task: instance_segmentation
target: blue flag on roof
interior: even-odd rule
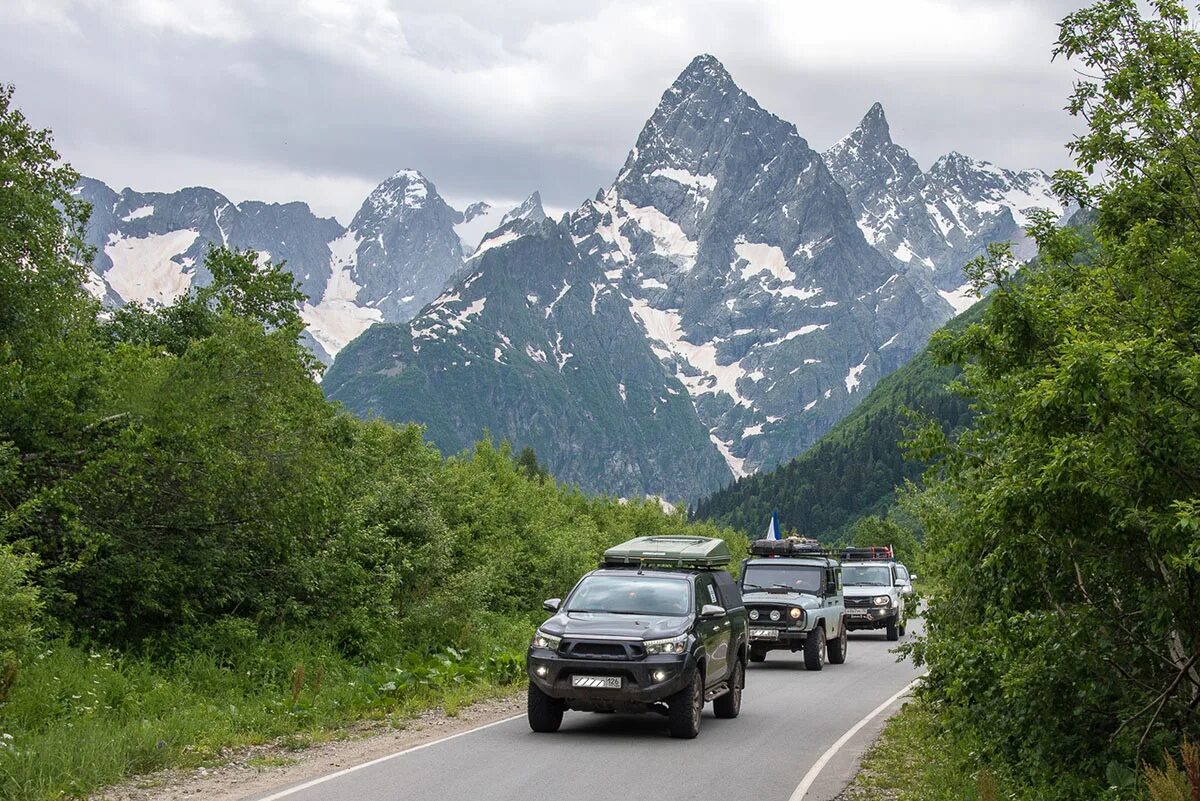
[[[767,530],[766,539],[777,540],[782,539],[778,521],[778,515],[777,511],[772,511],[771,521]]]

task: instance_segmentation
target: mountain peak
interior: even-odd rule
[[[857,128],[849,137],[854,140],[860,145],[872,150],[877,150],[891,144],[890,127],[881,103],[875,102],[865,114]]]
[[[412,209],[421,209],[431,204],[435,206],[444,205],[433,183],[417,170],[406,168],[397,171],[374,188],[351,223],[351,228],[360,228],[369,220],[381,220]]]
[[[659,106],[660,111],[671,111],[693,98],[703,98],[740,92],[732,77],[721,62],[710,54],[702,54],[695,57],[666,91]]]
[[[733,80],[724,66],[714,55],[703,53],[696,56],[682,72],[677,80],[688,78],[710,81],[715,80]]]
[[[506,213],[503,217],[500,224],[502,226],[514,220],[521,219],[526,219],[538,222],[545,220],[547,216],[542,206],[539,190],[534,192],[526,198],[520,205]]]

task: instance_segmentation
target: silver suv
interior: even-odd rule
[[[743,562],[741,576],[743,599],[748,610],[750,643],[749,656],[751,662],[762,662],[771,650],[802,651],[807,670],[821,670],[826,662],[837,665],[845,662],[848,644],[839,562],[826,552],[818,542],[797,539],[761,540],[751,544],[751,558]]]
[[[907,576],[901,576],[889,545],[843,549],[842,555],[842,581],[844,589],[847,628],[851,630],[885,629],[888,641],[895,641],[906,633],[907,611],[905,588],[911,589]]]

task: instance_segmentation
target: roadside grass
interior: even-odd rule
[[[841,798],[856,801],[998,801],[1000,797],[995,778],[985,770],[979,770],[969,745],[946,734],[940,726],[935,712],[922,700],[909,701],[887,722],[881,735],[864,757],[861,771]]]
[[[296,750],[316,742],[345,735],[344,726],[357,721],[389,719],[397,725],[427,709],[443,705],[452,715],[467,704],[513,690],[524,678],[522,654],[493,647],[483,654],[447,650],[433,655],[411,654],[367,665],[354,665],[329,648],[280,636],[233,660],[196,652],[166,663],[127,657],[59,642],[26,660],[7,699],[0,706],[0,797],[8,801],[41,801],[52,798],[79,797],[129,777],[169,767],[188,768],[222,763],[231,747],[276,742]]]

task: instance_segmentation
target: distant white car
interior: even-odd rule
[[[906,617],[914,617],[917,613],[918,597],[912,583],[918,576],[911,574],[904,564],[896,562],[896,580],[906,607]]]

